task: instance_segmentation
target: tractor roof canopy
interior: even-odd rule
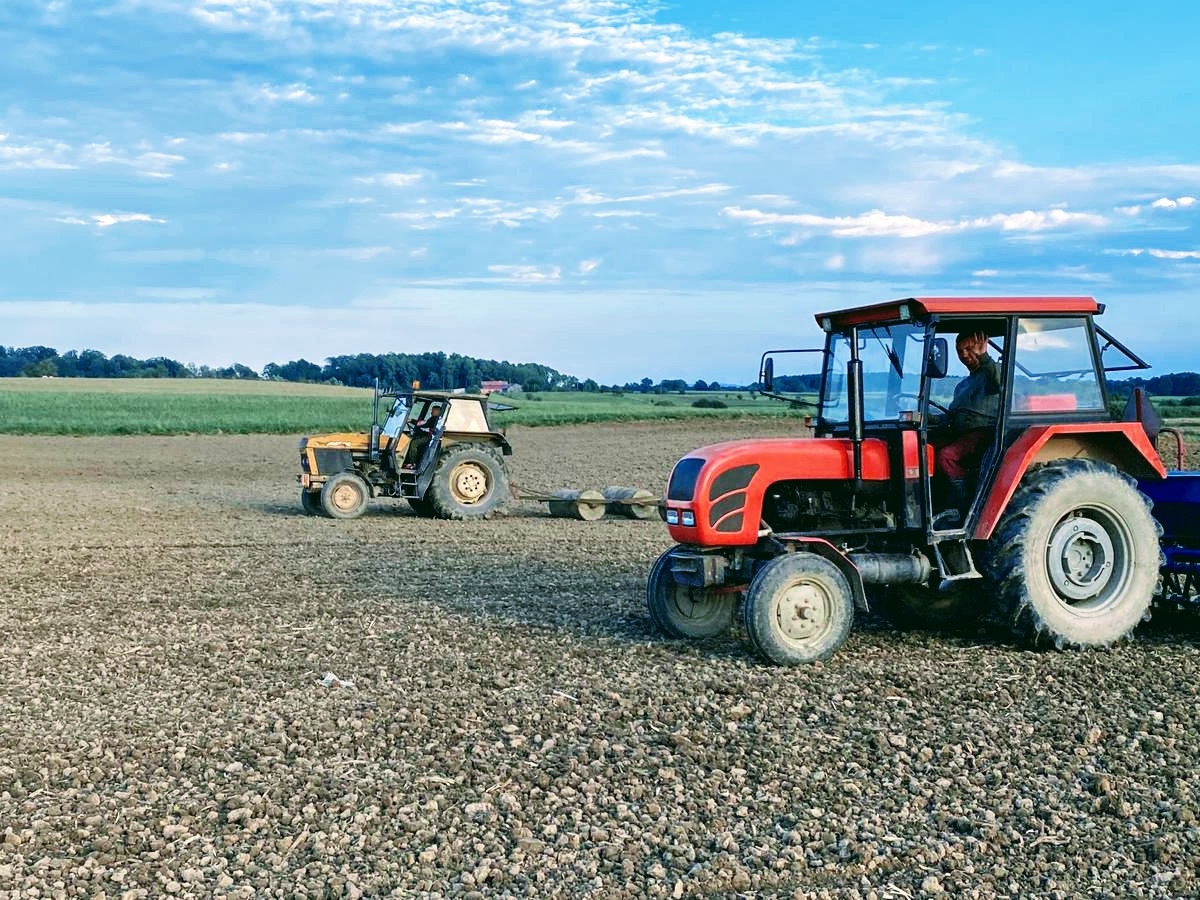
[[[1057,314],[1094,315],[1104,312],[1104,305],[1089,297],[943,297],[907,298],[831,312],[816,314],[816,321],[825,332],[837,331],[851,326],[924,319],[932,315],[949,316]]]

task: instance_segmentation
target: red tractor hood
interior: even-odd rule
[[[671,477],[666,504],[669,530],[676,542],[708,546],[749,545],[757,542],[764,496],[770,485],[782,481],[811,480],[848,481],[854,477],[853,444],[849,439],[813,438],[778,438],[731,441],[695,449],[677,463]],[[887,481],[890,474],[887,446],[881,439],[866,439],[862,446],[862,478],[871,481]],[[694,525],[685,525],[684,510],[694,517]],[[679,511],[675,517],[670,516],[671,509]]]

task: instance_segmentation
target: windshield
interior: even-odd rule
[[[402,396],[396,399],[388,416],[382,427],[382,433],[388,437],[395,438],[403,428],[409,413],[408,397]]]
[[[927,332],[924,326],[905,324],[858,329],[858,352],[863,368],[864,413],[866,422],[897,421],[901,412],[916,410],[922,370],[926,355]],[[847,365],[851,358],[851,346],[847,335],[833,335],[830,346],[831,356],[822,394],[821,418],[830,424],[842,424],[850,422],[846,381]]]

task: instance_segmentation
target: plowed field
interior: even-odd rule
[[[540,504],[524,501],[490,522],[420,520],[400,503],[375,501],[360,520],[303,517],[297,500],[295,437],[1,438],[0,677],[0,897],[493,896],[740,896],[1185,897],[1200,893],[1200,657],[1194,620],[1160,615],[1130,643],[1105,652],[1031,652],[996,634],[899,633],[867,615],[832,662],[798,670],[771,669],[750,655],[740,635],[696,646],[654,635],[642,599],[648,567],[670,544],[660,521],[551,519]],[[672,463],[693,446],[729,437],[783,432],[787,424],[756,421],[510,429],[512,480],[528,489],[625,485],[662,492]]]

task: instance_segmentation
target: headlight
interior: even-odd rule
[[[677,525],[679,522],[679,511],[675,509],[668,509],[666,512],[666,522],[670,525]]]
[[[687,527],[695,527],[695,515],[693,510],[684,510],[681,519],[683,525]]]

